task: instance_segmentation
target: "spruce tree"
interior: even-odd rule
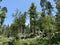
[[[32,3],[29,10],[30,20],[30,28],[31,32],[35,33],[36,31],[36,24],[37,26],[36,21],[37,16],[36,5],[35,7],[34,3]]]
[[[0,30],[1,32],[1,28],[3,24],[6,17],[7,9],[6,7],[2,7],[2,9],[0,5]],[[0,0],[1,3],[3,1],[1,0]]]
[[[56,21],[57,31],[60,31],[60,1],[57,1],[56,6],[58,13],[57,11],[56,17]]]

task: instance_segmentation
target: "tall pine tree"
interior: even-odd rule
[[[35,33],[36,32],[36,28],[37,22],[36,24],[37,20],[36,22],[37,15],[36,6],[35,7],[34,3],[32,3],[29,10],[30,20],[30,28],[31,32]]]

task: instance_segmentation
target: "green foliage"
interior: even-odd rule
[[[59,26],[60,28],[60,7],[59,9],[60,5],[60,3],[59,5],[60,1],[58,1],[56,5],[56,7],[58,11],[56,15],[56,21],[57,31],[59,31],[60,30]]]
[[[58,1],[56,5],[56,7],[58,10],[59,11],[60,11],[60,7],[59,9],[60,5],[60,1]]]
[[[21,40],[23,39],[17,40],[16,39],[15,45],[51,45],[58,44],[59,45],[58,41],[59,43],[60,41],[59,40],[60,38],[58,36],[57,38],[58,34],[58,33],[55,34],[56,36],[56,38],[53,38],[52,36],[54,35],[50,36],[50,35],[46,37],[44,37],[44,38],[40,36],[41,37],[38,37],[30,39],[25,39]],[[51,36],[52,38],[50,38]]]
[[[3,7],[1,11],[7,12],[7,8],[5,7]]]
[[[53,13],[52,15],[53,9],[53,7],[51,3],[53,3],[47,0],[40,0],[40,4],[42,13],[40,14],[41,13],[38,14],[37,10],[35,9],[37,9],[34,3],[32,3],[30,7],[28,12],[24,12],[24,13],[19,12],[19,9],[18,11],[17,9],[15,14],[13,14],[14,18],[14,20],[12,24],[10,25],[12,26],[6,26],[8,27],[4,26],[6,27],[2,26],[4,22],[5,17],[6,19],[7,8],[5,7],[1,8],[0,11],[0,34],[4,36],[0,36],[0,42],[8,42],[14,40],[14,45],[60,45],[60,1],[57,1],[56,4],[56,8],[57,10],[56,17]],[[31,24],[27,25],[26,26],[27,15],[29,15],[28,19],[29,18],[30,18],[30,22],[29,23]],[[3,37],[6,35],[7,33],[7,37]]]
[[[3,24],[6,17],[7,9],[6,7],[1,8],[0,6],[0,34],[4,33],[3,32],[1,28]],[[2,0],[0,0],[1,3]]]
[[[32,3],[29,10],[30,20],[30,28],[31,32],[36,33],[37,21],[37,17],[38,17],[36,9],[36,5],[35,7],[34,3]]]
[[[8,38],[3,35],[2,37],[0,34],[0,42],[8,42],[13,40],[15,38],[13,37]]]
[[[55,30],[56,26],[55,25],[55,21],[53,17],[51,16],[44,16],[46,17],[42,17],[41,20],[42,20],[42,24],[43,30],[51,30],[51,31]]]
[[[6,16],[5,12],[2,12],[0,15],[0,20],[1,20],[0,24],[2,25]]]

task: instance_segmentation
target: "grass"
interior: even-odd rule
[[[0,36],[0,42],[8,42],[13,40],[13,37],[8,38],[4,36]]]

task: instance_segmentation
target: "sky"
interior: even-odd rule
[[[34,2],[37,7],[37,11],[40,11],[41,9],[40,4],[40,0],[2,0],[2,2],[0,4],[1,7],[7,7],[8,11],[6,15],[6,17],[4,23],[6,25],[11,25],[13,23],[13,19],[12,14],[17,10],[15,9],[19,9],[22,13],[26,11],[28,11],[29,7],[30,7],[32,2]],[[26,22],[29,23],[29,21]],[[52,2],[54,1],[50,1]],[[52,4],[53,4],[54,3],[52,3]]]

